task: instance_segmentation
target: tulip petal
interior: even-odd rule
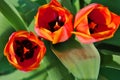
[[[41,28],[37,29],[36,27],[35,30],[39,36],[40,35],[42,37],[51,41],[53,40],[51,35],[53,34],[48,30],[43,28],[39,29]]]
[[[70,38],[71,34],[72,36],[71,32],[73,31],[72,19],[73,17],[72,15],[67,9],[63,8],[59,2],[56,1],[58,0],[50,0],[52,1],[48,4],[46,4],[40,7],[39,8],[35,18],[35,30],[38,36],[39,36],[45,39],[50,41],[54,44],[61,42],[63,42]]]
[[[6,45],[4,49],[4,54],[7,58],[10,63],[18,69],[24,71],[30,71],[37,68],[39,65],[39,63],[42,59],[46,51],[46,49],[43,42],[38,39],[32,32],[22,31],[17,31],[19,32],[15,32],[10,36],[9,40]],[[24,49],[25,47],[27,51],[24,51]]]
[[[92,10],[98,6],[100,6],[100,5],[96,3],[94,3],[90,4],[90,5],[85,7],[85,8],[82,9],[76,14],[74,23],[74,27],[77,27],[81,22],[84,18],[84,17],[88,17],[87,16]]]
[[[111,15],[108,9],[109,8],[103,7],[98,7],[93,10],[92,11],[88,16],[91,20],[92,20],[97,24],[106,24],[106,25],[110,24],[111,20]]]
[[[120,17],[117,15],[108,10],[108,8],[96,3],[92,3],[94,4],[91,4],[85,7],[78,12],[75,17],[74,27],[76,31],[77,32],[73,32],[71,33],[76,34],[77,38],[81,41],[79,42],[86,43],[91,43],[99,41],[110,38],[114,35],[115,31],[118,29],[120,22]]]
[[[60,3],[56,0],[50,0],[52,1],[48,4],[53,5],[58,7],[62,7]]]

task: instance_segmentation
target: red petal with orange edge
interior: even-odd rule
[[[102,5],[95,3],[93,3],[87,6],[82,9],[76,14],[74,23],[74,27],[75,27],[79,26],[77,25],[80,24],[83,19],[87,17],[90,12],[94,9],[99,6],[100,6]]]

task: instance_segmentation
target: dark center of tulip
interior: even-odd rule
[[[34,43],[32,42],[27,39],[23,39],[25,40],[15,40],[13,46],[14,44],[14,51],[16,55],[20,58],[20,62],[25,62],[23,61],[31,58],[32,58],[34,54],[35,48],[36,50],[38,46],[36,45],[36,46],[32,44],[36,44]]]
[[[61,16],[58,16],[56,19],[48,23],[49,27],[50,27],[50,31],[53,32],[57,30],[64,25],[64,23],[61,19]]]
[[[90,34],[92,34],[96,32],[95,29],[99,26],[97,24],[93,22],[90,18],[88,18],[88,22]]]

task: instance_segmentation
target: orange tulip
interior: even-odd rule
[[[38,39],[32,32],[22,31],[17,31],[19,32],[15,32],[10,36],[9,40],[6,45],[4,49],[4,54],[7,58],[10,63],[18,69],[21,70],[26,71],[30,71],[38,67],[39,65],[39,63],[42,59],[43,58],[46,51],[46,49],[43,42]]]
[[[52,1],[48,4],[42,5],[44,6],[39,7],[37,14],[35,17],[35,30],[36,32],[39,36],[52,42],[53,44],[66,41],[69,37],[70,39],[71,33],[73,30],[72,19],[73,17],[71,13],[66,9],[62,7],[60,3],[59,3],[55,0],[50,0]]]
[[[120,23],[120,17],[114,13],[109,11],[109,9],[108,8],[103,6],[103,5],[95,3],[91,4],[87,6],[82,9],[76,14],[74,23],[74,27],[76,30],[76,32],[73,32],[77,37],[80,42],[85,43],[90,43],[99,41],[110,38],[114,35],[115,31],[117,30]]]

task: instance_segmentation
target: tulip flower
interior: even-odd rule
[[[30,71],[37,68],[39,65],[39,63],[42,59],[43,58],[46,51],[46,49],[43,42],[38,39],[32,32],[23,31],[20,31],[16,32],[12,33],[12,34],[9,39],[9,40],[6,45],[4,49],[4,54],[7,58],[10,63],[18,69],[24,71]]]
[[[110,38],[112,37],[118,28],[118,27],[120,23],[120,17],[116,14],[112,12],[106,7],[100,4],[94,3],[91,4],[83,8],[76,14],[74,23],[74,27],[76,30],[77,31],[72,33],[75,34],[80,42],[85,43],[91,43],[99,41]]]
[[[40,7],[39,8],[37,13],[35,17],[35,30],[37,34],[41,37],[50,41],[54,44],[61,42],[63,42],[67,40],[69,37],[70,39],[71,33],[73,30],[72,19],[73,17],[71,13],[66,9],[62,7],[60,3],[55,0],[51,0],[50,3],[44,5]]]

